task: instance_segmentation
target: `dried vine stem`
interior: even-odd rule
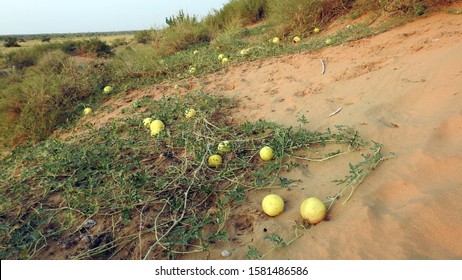
[[[325,65],[324,61],[321,59],[320,58],[320,62],[322,66],[322,75],[326,74],[325,73],[326,68]]]
[[[175,219],[174,218],[174,222],[164,234],[159,238],[157,238],[156,242],[152,245],[150,247],[142,260],[146,260],[149,256],[153,248],[158,244],[160,244],[161,240],[171,232],[175,227],[177,225],[182,221],[186,213],[187,208],[188,196],[190,189],[193,187],[195,179],[197,179],[197,174],[201,169],[205,162],[205,157],[203,157],[201,162],[200,164],[194,172],[193,175],[193,179],[184,193],[184,206],[181,214],[179,218]],[[187,162],[188,162],[187,158],[185,158],[185,166],[188,166]],[[211,146],[207,145],[207,149],[209,150]],[[156,238],[157,236],[157,230],[156,232]]]
[[[344,192],[348,189],[350,189],[350,193],[346,199],[341,203],[344,204],[349,201],[353,194],[356,188],[360,185],[367,175],[373,171],[381,162],[387,159],[394,157],[394,154],[385,157],[381,155],[381,150],[382,146],[377,143],[369,149],[374,153],[366,155],[362,155],[365,161],[359,163],[355,165],[350,164],[350,175],[348,175],[342,180],[334,180],[338,184],[346,184],[337,194],[325,201],[325,202],[329,204],[327,208],[328,212],[333,205],[335,201],[342,197]]]

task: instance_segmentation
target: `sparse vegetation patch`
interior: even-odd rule
[[[237,104],[234,100],[221,97],[214,97],[197,91],[183,96],[166,96],[159,100],[143,100],[137,110],[143,111],[109,123],[98,129],[90,127],[81,135],[64,139],[49,139],[33,146],[20,148],[1,162],[0,170],[3,175],[0,180],[1,190],[0,213],[1,225],[0,238],[2,245],[1,258],[36,258],[52,244],[62,244],[69,253],[67,257],[72,259],[117,258],[125,248],[138,248],[128,257],[138,259],[176,258],[182,254],[206,250],[211,243],[226,240],[227,234],[223,229],[232,210],[245,201],[247,193],[264,188],[286,188],[287,184],[280,174],[289,157],[297,157],[297,151],[333,144],[343,144],[346,150],[327,154],[323,158],[305,159],[321,161],[359,150],[376,149],[372,157],[368,152],[365,162],[352,166],[352,174],[343,181],[349,184],[337,194],[325,199],[332,204],[348,189],[352,192],[366,175],[383,159],[377,145],[371,147],[354,130],[340,126],[334,131],[310,131],[300,127],[286,127],[266,121],[233,123],[229,116]],[[166,126],[156,134],[151,134],[144,121],[146,117],[161,120]],[[258,152],[265,146],[274,148],[274,158],[263,161]],[[222,164],[210,165],[207,160],[214,154],[220,155]],[[84,226],[90,219],[101,225],[92,230]],[[192,107],[197,113],[190,118],[184,114]],[[223,149],[222,141],[227,141],[228,149]]]

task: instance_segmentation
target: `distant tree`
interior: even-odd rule
[[[20,45],[18,43],[18,38],[14,37],[6,37],[5,39],[4,46],[7,47],[20,47]]]

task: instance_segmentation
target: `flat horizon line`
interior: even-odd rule
[[[5,37],[11,37],[30,36],[35,36],[56,35],[72,35],[99,34],[115,34],[119,33],[121,34],[128,33],[132,33],[145,30],[148,30],[153,29],[151,28],[149,29],[144,29],[130,30],[110,31],[98,31],[78,32],[65,32],[45,33],[39,33],[9,34],[0,34],[0,38]]]

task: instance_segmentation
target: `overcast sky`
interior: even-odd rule
[[[161,27],[165,25],[165,18],[175,14],[181,9],[191,15],[205,16],[214,9],[219,9],[230,0],[0,0],[0,35],[21,34],[64,33],[95,32],[137,30]]]

